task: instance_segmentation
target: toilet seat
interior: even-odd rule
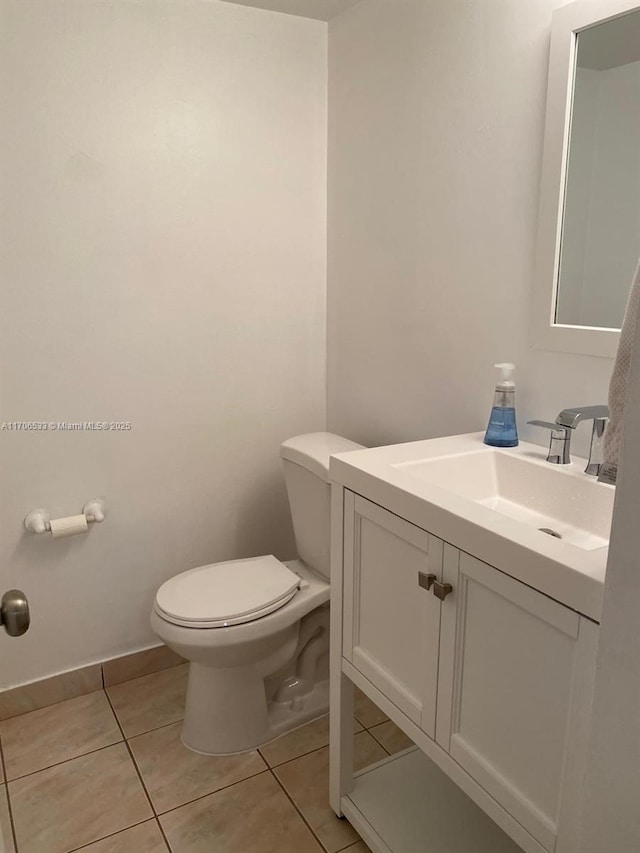
[[[159,588],[156,596],[155,609],[162,618],[174,624],[194,628],[212,628],[233,626],[256,620],[281,608],[293,598],[301,584],[301,578],[273,556],[269,555],[243,560],[236,560],[202,566],[182,573],[170,579]]]

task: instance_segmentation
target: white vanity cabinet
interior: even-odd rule
[[[424,588],[436,579],[441,581],[443,548],[442,541],[371,502],[347,491],[345,498],[344,549],[346,571],[344,577],[344,627],[343,656],[374,684],[411,720],[433,738],[435,729],[440,621],[440,603]]]
[[[575,853],[583,755],[586,750],[598,624],[361,496],[335,486],[334,505],[342,520],[334,535],[332,607],[332,806],[351,820],[375,853],[469,852]],[[350,749],[353,682],[364,691],[421,749],[392,757],[375,768],[353,775]]]
[[[563,777],[575,777],[575,763],[580,761],[580,721],[589,707],[598,625],[509,576],[452,547],[445,546],[445,575],[455,591],[442,606],[437,726],[436,741],[547,850],[554,852],[562,807]],[[570,821],[571,802],[567,799],[564,821]]]

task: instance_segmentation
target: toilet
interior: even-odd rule
[[[188,570],[171,578],[158,589],[151,616],[151,628],[165,644],[190,662],[182,741],[195,752],[213,755],[231,754],[253,749],[327,712],[329,695],[328,677],[330,570],[330,508],[329,459],[332,454],[359,449],[363,446],[331,433],[311,433],[285,440],[280,449],[299,559],[283,562],[270,555],[216,563]]]

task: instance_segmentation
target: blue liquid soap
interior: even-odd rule
[[[511,378],[515,365],[508,363],[495,364],[502,374],[502,379],[496,386],[493,406],[484,440],[487,445],[504,448],[517,446],[519,442],[516,423],[515,400],[515,385]]]
[[[494,406],[492,410],[489,423],[484,440],[485,444],[498,447],[516,447],[519,443],[517,429],[515,407]]]

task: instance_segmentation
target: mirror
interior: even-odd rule
[[[556,324],[620,329],[632,279],[640,253],[640,10],[578,33],[571,117],[556,303]]]
[[[629,291],[640,253],[640,5],[637,0],[581,0],[556,11],[553,20],[538,243],[534,344],[542,348],[609,356],[614,356]]]

